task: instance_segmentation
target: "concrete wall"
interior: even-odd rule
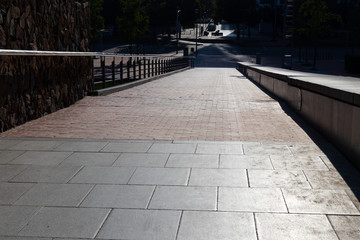
[[[87,84],[91,79],[91,59],[87,57],[18,57],[0,56],[0,132],[70,105],[82,97],[87,90]],[[90,17],[90,8],[88,0],[0,0],[0,49],[7,49],[58,51],[89,51]]]
[[[240,62],[237,67],[239,71],[252,80],[259,83],[265,88],[288,103],[291,106],[301,115],[311,123],[333,142],[343,153],[346,156],[360,169],[360,102],[358,101],[360,94],[360,79],[350,78],[338,76],[329,76],[304,73],[287,70],[264,67],[254,64]]]

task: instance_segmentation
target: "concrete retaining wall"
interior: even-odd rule
[[[360,79],[358,78],[306,73],[276,68],[262,66],[251,63],[243,62],[237,63],[237,69],[247,77],[252,80],[258,83],[271,92],[285,101],[297,111],[301,115],[310,122],[334,143],[343,153],[346,156],[360,169]]]

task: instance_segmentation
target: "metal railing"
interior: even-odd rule
[[[15,50],[0,49],[0,56],[34,56],[43,57],[41,56],[50,57],[90,57],[93,59],[92,64],[92,81],[89,87],[90,89],[95,90],[130,82],[136,80],[160,75],[177,70],[189,67],[193,67],[194,63],[193,57],[183,57],[160,55],[132,55],[111,53],[99,52],[74,52],[52,51]]]
[[[117,55],[111,55],[101,56],[94,59],[93,64],[94,75],[93,79],[95,90],[129,82],[141,79],[149,78],[192,66],[192,58],[179,57],[157,56],[131,55]]]

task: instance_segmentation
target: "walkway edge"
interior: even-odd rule
[[[167,73],[160,75],[148,78],[142,79],[132,82],[120,85],[107,88],[90,92],[87,94],[90,96],[104,96],[120,91],[124,90],[141,85],[158,79],[169,76],[175,74],[191,69],[191,67],[187,67],[185,68]]]
[[[360,80],[353,78],[328,75],[319,75],[275,68],[265,67],[251,63],[241,62],[237,62],[237,69],[245,76],[261,85],[271,92],[285,101],[307,120],[325,135],[336,146],[360,169],[360,119],[359,94]]]

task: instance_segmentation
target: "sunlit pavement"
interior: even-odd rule
[[[360,204],[356,196],[360,194],[360,174],[339,152],[286,106],[265,93],[230,66],[236,57],[229,54],[220,54],[222,47],[204,47],[204,53],[197,60],[197,68],[104,97],[87,97],[70,107],[18,127],[0,135],[0,239],[51,239],[55,238],[80,239],[212,239],[360,239]]]

